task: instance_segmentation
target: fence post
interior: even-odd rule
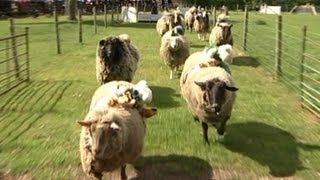
[[[12,53],[14,61],[15,68],[16,72],[16,74],[15,74],[18,79],[20,76],[19,64],[17,54],[16,40],[15,33],[15,28],[14,19],[12,18],[8,19],[10,20],[10,33],[12,38],[11,39]]]
[[[26,81],[29,82],[30,80],[30,64],[29,59],[30,61],[29,56],[29,27],[26,27],[25,30],[25,34],[26,50],[26,59],[27,73],[27,77]]]
[[[79,43],[82,43],[83,42],[83,38],[82,25],[82,13],[81,9],[78,9],[78,22],[79,36]]]
[[[59,29],[58,15],[57,12],[57,0],[55,0],[54,10],[54,14],[55,28],[56,37],[57,49],[57,54],[61,54],[60,40]]]
[[[281,59],[282,51],[282,16],[280,15],[279,14],[277,18],[276,33],[275,51],[275,66],[276,78],[277,78],[282,75]]]
[[[104,6],[104,27],[107,28],[107,7],[105,3]]]
[[[302,42],[301,46],[302,44],[301,50],[302,50],[301,54],[300,73],[300,84],[301,100],[301,104],[303,101],[303,96],[304,78],[303,73],[304,75],[304,63],[306,47],[306,39],[307,31],[307,27],[308,26],[304,25],[302,31]]]
[[[111,23],[113,26],[114,22],[114,5],[112,2],[111,11]]]
[[[212,16],[213,14],[213,26],[215,26],[217,22],[216,15],[216,8],[217,7],[213,6],[213,10],[211,11],[213,11]]]
[[[247,41],[248,25],[248,10],[247,5],[245,5],[244,18],[243,34],[243,50],[246,51],[247,49]]]
[[[9,59],[9,54],[10,54],[9,50],[10,52],[9,45],[9,41],[7,38],[6,43],[6,47],[5,56],[6,58],[4,59]],[[9,88],[11,86],[10,75],[11,74],[7,73],[7,78],[8,84],[7,82],[8,86]],[[6,66],[7,64],[6,68],[7,66],[7,72],[11,71],[10,70],[10,61],[7,61]]]
[[[93,21],[94,25],[94,31],[96,35],[97,33],[97,20],[96,11],[96,7],[94,4],[93,8],[94,22]]]
[[[117,19],[118,24],[119,22],[119,7],[117,5],[116,9]]]

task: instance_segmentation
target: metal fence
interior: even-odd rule
[[[280,15],[262,15],[254,12],[250,13],[245,10],[243,17],[242,22],[238,23],[242,26],[242,30],[237,33],[239,44],[249,55],[253,57],[266,69],[273,74],[275,78],[287,85],[296,92],[300,94],[301,102],[302,106],[313,112],[316,116],[320,117],[320,60],[318,55],[320,47],[320,34],[314,32],[306,26],[298,26],[293,22],[289,22],[289,18],[285,19]]]
[[[30,77],[29,58],[29,43],[28,28],[25,28],[25,32],[17,34],[15,31],[14,20],[10,18],[10,37],[5,37],[0,39],[0,96],[25,81],[29,81]]]

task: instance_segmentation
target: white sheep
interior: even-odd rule
[[[219,46],[215,46],[217,45],[213,44],[210,46],[205,48],[203,52],[209,58],[213,58],[217,60],[221,60],[223,62],[227,62],[225,63],[232,64],[233,62],[233,58],[234,54],[232,46],[230,44],[226,44]]]
[[[209,23],[209,12],[205,11],[199,13],[195,16],[195,20],[193,25],[194,27],[195,32],[198,34],[198,39],[201,40],[205,40],[206,38],[206,34],[209,33],[210,24]]]
[[[179,25],[183,27],[185,26],[184,19],[184,15],[179,11],[175,11],[171,12],[165,12],[161,18],[157,20],[156,29],[158,33],[161,37],[168,31],[174,28],[174,27]]]
[[[223,135],[225,131],[226,123],[230,117],[235,99],[236,95],[235,91],[239,90],[235,86],[232,76],[226,70],[219,66],[206,66],[199,69],[199,62],[204,62],[206,57],[203,54],[203,52],[197,52],[189,56],[185,63],[182,73],[180,81],[181,91],[182,96],[186,101],[191,112],[195,120],[200,120],[202,125],[203,133],[203,137],[206,143],[210,144],[209,143],[207,132],[208,130],[208,124],[211,124],[215,126],[219,135]]]
[[[80,137],[80,152],[83,171],[88,175],[96,179],[102,179],[103,172],[111,172],[120,168],[121,168],[121,179],[126,179],[125,167],[127,163],[131,163],[138,158],[142,151],[143,147],[146,128],[146,118],[153,116],[157,109],[146,109],[143,103],[137,103],[133,106],[125,106],[122,104],[110,104],[114,97],[119,95],[117,93],[123,86],[131,90],[135,85],[132,84],[125,81],[112,81],[101,86],[97,89],[93,96],[89,111],[84,120],[78,122],[82,127]]]
[[[225,44],[229,44],[233,46],[233,38],[232,34],[231,29],[233,25],[227,22],[219,22],[212,30],[210,34],[209,40],[209,44],[214,44],[218,46]]]
[[[197,13],[197,8],[194,6],[192,6],[187,12],[186,10],[185,17],[185,21],[186,29],[189,30],[189,28],[192,33],[193,30],[193,25],[195,20],[195,16]]]
[[[170,79],[174,78],[173,77],[174,71],[176,72],[178,70],[179,66],[183,65],[190,53],[190,45],[188,40],[184,35],[184,29],[180,26],[176,26],[173,30],[169,31],[162,37],[161,41],[160,52],[160,56],[164,61],[170,68]]]
[[[96,76],[99,83],[102,84],[109,82],[113,80],[122,80],[126,81],[131,82],[135,73],[137,69],[140,57],[138,49],[134,46],[130,40],[130,35],[124,34],[117,36],[110,36],[99,41],[96,52]]]
[[[219,15],[218,14],[216,25],[222,22],[229,22],[230,24],[229,19],[230,17],[223,13]]]

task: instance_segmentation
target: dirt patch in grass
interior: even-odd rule
[[[29,174],[28,173],[24,174],[15,174],[10,171],[0,171],[0,180],[31,180],[32,178],[33,177]]]

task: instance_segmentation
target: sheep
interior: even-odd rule
[[[181,93],[183,97],[186,101],[188,105],[188,107],[196,121],[200,121],[202,125],[203,137],[204,141],[209,145],[208,134],[208,124],[211,124],[216,127],[218,134],[222,136],[225,132],[226,124],[231,115],[232,108],[235,101],[237,88],[231,75],[223,68],[219,66],[207,66],[199,69],[199,62],[204,62],[206,57],[203,52],[196,52],[189,56],[185,63],[180,80]]]
[[[184,30],[181,26],[177,26],[172,30],[165,33],[161,40],[160,52],[160,56],[162,60],[164,60],[165,64],[169,66],[171,70],[170,71],[170,79],[173,79],[173,74],[175,70],[175,72],[178,70],[179,66],[183,65],[190,53],[190,45],[188,40],[184,35]]]
[[[207,11],[205,11],[198,13],[195,17],[194,26],[193,24],[195,32],[198,34],[198,39],[201,40],[205,40],[206,38],[206,34],[209,33],[210,24],[209,23],[209,14],[211,14]]]
[[[121,179],[127,179],[125,171],[126,165],[127,163],[131,163],[138,158],[142,151],[144,142],[144,138],[146,130],[146,119],[154,115],[155,115],[156,109],[152,109],[152,114],[145,114],[145,106],[139,103],[134,106],[123,106],[122,104],[110,105],[110,101],[117,95],[117,91],[123,87],[130,89],[136,86],[126,81],[112,81],[101,86],[97,89],[93,96],[89,110],[84,120],[77,122],[81,125],[80,142],[80,152],[82,167],[85,174],[96,179],[102,179],[103,172],[111,172],[120,168],[121,170]]]
[[[233,38],[232,34],[231,29],[233,25],[227,22],[219,22],[212,30],[209,37],[209,44],[214,44],[218,46],[225,44],[229,44],[233,46]]]
[[[226,44],[219,46],[214,45],[216,44],[212,44],[212,45],[204,49],[204,51],[203,51],[208,58],[213,58],[217,60],[219,60],[225,63],[232,64],[233,62],[233,58],[234,54],[232,46],[230,44]]]
[[[168,31],[172,29],[176,26],[181,25],[183,28],[184,26],[184,15],[179,11],[175,11],[173,12],[165,12],[163,16],[159,19],[158,20],[156,25],[156,29],[158,33],[161,37]]]
[[[216,25],[222,22],[229,22],[229,16],[225,15],[227,14],[221,13],[223,14],[218,15]]]
[[[186,29],[188,30],[190,29],[191,33],[193,29],[193,25],[195,20],[195,16],[197,13],[197,8],[194,6],[192,6],[187,12],[186,10],[185,17],[185,21]]]
[[[96,52],[96,76],[97,80],[101,85],[105,83],[109,82],[113,80],[123,80],[131,82],[135,73],[137,69],[140,56],[138,49],[131,43],[129,35],[124,34],[117,36],[110,36],[99,41]]]

